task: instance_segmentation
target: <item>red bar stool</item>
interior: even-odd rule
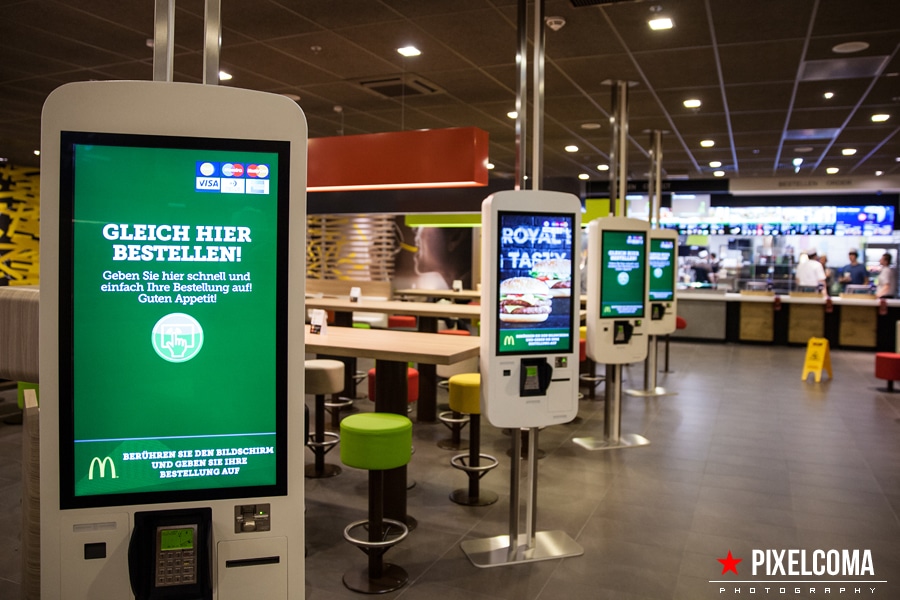
[[[881,352],[875,354],[875,378],[887,381],[887,388],[879,388],[879,390],[892,393],[895,392],[893,385],[895,380],[900,380],[900,354],[888,352]]]
[[[409,315],[390,315],[388,318],[388,329],[408,329],[415,330],[417,327],[417,320],[415,316]]]
[[[408,366],[407,373],[407,381],[408,385],[407,394],[408,403],[411,404],[418,400],[419,388],[419,373],[417,369]],[[375,401],[375,389],[376,369],[373,368],[368,371],[368,395],[370,401]]]

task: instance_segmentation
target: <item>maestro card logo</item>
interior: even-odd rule
[[[154,326],[152,332],[152,345],[157,354],[166,361],[176,363],[185,362],[195,357],[199,352],[203,343],[203,330],[198,321],[191,316],[183,313],[171,313],[161,318]]]
[[[749,561],[733,555],[730,549],[724,557],[716,558],[722,570],[716,574],[730,579],[712,579],[708,582],[716,585],[719,596],[733,596],[754,595],[758,597],[817,597],[821,595],[831,597],[869,595],[875,595],[879,584],[886,584],[887,580],[877,579],[871,549],[752,549]]]

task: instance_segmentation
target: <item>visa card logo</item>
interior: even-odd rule
[[[205,161],[197,161],[195,167],[195,191],[220,193],[269,195],[269,181],[270,167],[265,164],[245,164],[233,162]]]

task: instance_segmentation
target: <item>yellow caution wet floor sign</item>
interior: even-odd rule
[[[815,375],[815,382],[820,382],[823,368],[827,372],[829,379],[833,379],[830,356],[829,341],[825,338],[821,338],[813,337],[808,340],[807,350],[803,370],[802,380],[806,381],[809,374],[812,373]]]

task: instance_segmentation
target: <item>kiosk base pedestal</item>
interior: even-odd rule
[[[638,434],[623,434],[617,439],[593,438],[595,437],[574,438],[573,442],[578,445],[592,451],[599,450],[608,450],[622,448],[636,447],[649,445],[650,441],[646,438]]]
[[[522,534],[518,536],[518,546],[514,549],[510,548],[509,535],[501,535],[496,537],[465,541],[461,543],[461,548],[475,567],[486,568],[577,556],[584,554],[584,549],[566,533],[562,531],[554,531],[540,531],[535,533],[533,546],[529,548],[526,543],[526,535]]]
[[[677,392],[671,392],[662,387],[654,387],[656,388],[645,389],[630,389],[624,391],[627,395],[639,397],[654,397],[672,395],[677,395]]]

